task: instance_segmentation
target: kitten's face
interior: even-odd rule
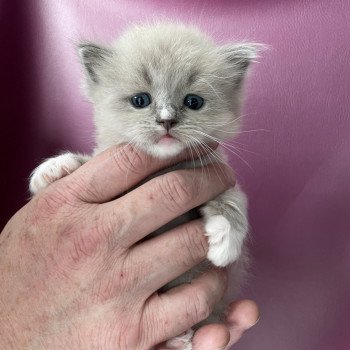
[[[134,28],[119,39],[114,46],[108,49],[89,44],[81,45],[81,56],[86,69],[88,94],[95,106],[95,113],[98,138],[98,148],[104,148],[122,142],[129,142],[158,157],[174,156],[187,147],[192,147],[193,153],[210,141],[225,139],[233,131],[238,130],[238,124],[241,84],[250,60],[254,57],[256,47],[246,44],[218,47],[197,30],[183,26],[167,24],[159,24],[154,26]]]

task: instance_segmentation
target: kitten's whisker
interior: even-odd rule
[[[195,132],[196,132],[216,142],[217,142],[224,148],[231,153],[235,155],[242,161],[252,170],[253,170],[249,163],[245,160],[242,157],[229,147],[228,147],[226,142],[219,140],[219,139],[207,134],[204,132],[194,129],[191,130]]]
[[[239,142],[236,140],[231,140],[228,142],[237,144],[239,145],[242,146],[247,146],[247,145],[241,142]]]
[[[190,145],[190,150],[193,146],[193,148],[198,156],[199,162],[200,160],[201,165],[202,179],[203,177],[203,173],[204,171],[208,172],[207,168],[205,168],[202,160],[202,156],[200,154],[200,148],[199,151],[196,145],[196,142],[193,142],[193,137],[188,135],[186,135],[182,133],[182,136],[189,140],[188,144]],[[196,167],[195,160],[193,158],[193,162],[194,170]],[[202,180],[201,182],[200,187],[202,186]],[[187,142],[186,143],[187,145]]]
[[[229,141],[231,142],[229,143],[226,144],[231,146],[229,147],[231,147],[235,150],[243,152],[243,151],[252,154],[259,156],[261,156],[257,153],[244,148],[238,147],[240,146],[233,145],[230,143],[233,141]]]
[[[196,169],[195,164],[195,160],[194,155],[192,151],[192,149],[191,142],[190,142],[186,140],[184,140],[184,141],[186,145],[186,149],[187,147],[190,151],[191,155],[191,162],[193,166],[193,170],[195,170]],[[183,137],[186,135],[182,135]]]
[[[211,150],[209,146],[205,143],[200,141],[198,141],[202,149],[205,149],[211,151],[208,153],[209,159],[210,161],[219,164],[221,172],[222,172],[223,176],[225,176],[222,166],[224,165],[228,165],[225,159],[224,159],[215,151]]]
[[[220,123],[216,122],[212,122],[206,123],[206,125],[211,126],[223,126],[228,125],[234,123],[235,123],[241,119],[243,118],[247,119],[245,118],[249,115],[244,114],[246,115],[241,115],[237,117],[232,120],[225,122]]]
[[[216,167],[214,167],[214,169],[221,183],[223,184],[223,182],[221,178],[225,176],[225,174],[222,167],[224,163],[225,162],[222,162],[220,157],[217,155],[215,151],[213,153],[213,151],[207,155],[207,157],[211,163],[213,163],[218,164],[222,174],[222,176],[220,176],[216,169]],[[206,144],[199,141],[198,140],[199,146],[200,148],[204,149],[209,148]]]
[[[198,146],[199,150],[202,149],[205,151],[205,150],[209,150],[209,153],[205,156],[209,159],[210,163],[213,163],[212,159],[214,158],[215,163],[216,163],[220,164],[220,168],[222,172],[223,175],[225,175],[222,169],[221,165],[225,164],[226,162],[218,156],[218,154],[209,147],[206,143],[202,142],[196,138],[192,135],[188,137],[195,141],[193,142]],[[216,168],[214,168],[216,173],[221,181],[222,181],[221,178],[217,172]]]
[[[203,180],[203,173],[208,171],[204,166],[200,152],[200,151],[194,142],[193,146],[200,162],[201,166],[201,180],[199,188],[200,189],[202,188]]]
[[[265,129],[254,129],[250,130],[243,130],[236,133],[244,133],[259,132],[271,132],[271,130]]]
[[[235,135],[236,134],[248,133],[255,132],[270,132],[269,130],[265,129],[256,129],[248,130],[232,131],[228,131],[217,128],[209,127],[212,129],[210,130],[215,130],[219,131],[223,133],[231,134]]]
[[[233,120],[224,122],[210,122],[206,123],[206,125],[211,126],[225,126],[235,123],[240,119],[243,117],[239,117],[241,118],[237,118]]]

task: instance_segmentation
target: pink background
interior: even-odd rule
[[[350,120],[349,116],[350,66],[350,2],[345,0],[233,1],[154,1],[148,0],[136,1],[28,0],[24,1],[2,0],[0,4],[0,55],[1,123],[0,134],[2,169],[0,176],[1,206],[0,226],[26,201],[26,178],[39,161],[64,149],[86,151],[91,149],[92,130],[91,107],[81,96],[79,88],[81,73],[74,45],[82,39],[110,41],[129,23],[170,17],[198,24],[219,41],[224,42],[236,39],[247,39],[270,44],[272,49],[264,53],[254,69],[247,85],[248,94],[244,112],[246,116],[244,130],[266,129],[243,133],[239,141],[244,144],[241,155],[249,166],[235,156],[231,161],[250,198],[250,213],[253,238],[252,249],[255,260],[252,277],[243,294],[259,302],[262,314],[260,323],[234,348],[240,350],[341,350],[350,349],[350,238],[350,173]]]

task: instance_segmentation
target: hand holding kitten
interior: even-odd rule
[[[132,147],[113,147],[94,158],[70,175],[55,182],[37,195],[11,219],[0,236],[0,264],[2,271],[0,278],[0,348],[5,349],[56,349],[87,350],[96,348],[126,350],[147,349],[186,330],[206,317],[225,291],[225,272],[213,269],[190,283],[163,294],[156,293],[160,287],[205,258],[208,247],[200,221],[193,221],[155,238],[136,244],[151,231],[172,217],[180,215],[182,210],[197,206],[221,193],[234,184],[234,179],[226,167],[226,177],[219,182],[216,165],[208,166],[204,175],[192,170],[181,170],[158,177],[130,192],[123,194],[137,183],[152,173],[172,164],[174,160],[157,161],[142,153],[136,153]],[[152,220],[145,220],[149,211],[156,212],[160,206],[166,213],[165,217],[152,216]],[[195,190],[199,175],[208,190],[205,194]],[[169,195],[169,189],[178,189]],[[183,156],[179,156],[177,161],[183,160]]]

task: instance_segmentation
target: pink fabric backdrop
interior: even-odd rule
[[[350,259],[350,188],[349,184],[350,144],[349,92],[350,88],[349,46],[350,38],[350,2],[345,0],[284,1],[270,0],[214,1],[186,0],[168,1],[46,0],[4,1],[0,3],[0,79],[2,120],[0,131],[2,170],[0,175],[1,207],[1,226],[26,201],[26,178],[37,162],[63,149],[90,151],[92,133],[91,108],[79,92],[80,68],[74,46],[80,39],[111,40],[129,23],[169,17],[199,24],[219,41],[225,42],[235,39],[248,39],[270,44],[272,49],[264,53],[249,80],[244,131],[239,141],[244,144],[241,156],[250,166],[235,156],[231,159],[241,182],[249,195],[253,253],[255,260],[253,276],[242,295],[255,299],[260,305],[262,313],[260,322],[234,349],[283,350],[350,350],[350,281],[349,277]],[[247,132],[256,129],[268,130]]]

